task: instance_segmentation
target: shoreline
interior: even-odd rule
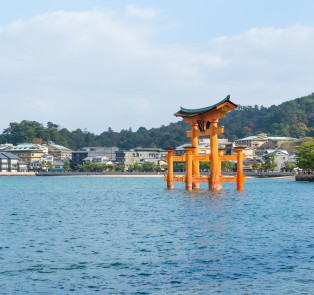
[[[0,176],[11,177],[32,177],[37,176],[68,177],[92,177],[123,178],[140,178],[138,177],[145,178],[162,178],[166,175],[163,173],[153,173],[149,172],[145,173],[135,173],[131,172],[117,173],[104,173],[90,172],[86,173],[80,172],[74,173],[76,172],[43,172],[39,174],[36,172],[0,172]],[[255,174],[253,175],[249,174],[244,174],[247,179],[258,178],[278,179],[282,179],[295,178],[295,175],[290,175],[278,173]],[[184,175],[184,173],[177,173],[177,175]]]

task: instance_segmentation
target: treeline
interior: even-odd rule
[[[40,143],[46,143],[49,141],[68,147],[75,150],[85,146],[116,146],[123,149],[128,149],[138,147],[159,147],[164,148],[177,146],[187,142],[186,136],[186,132],[190,127],[182,121],[157,128],[147,129],[141,126],[136,132],[129,129],[124,129],[119,132],[113,131],[110,127],[99,135],[79,129],[71,131],[65,128],[59,128],[58,124],[48,122],[46,126],[35,121],[27,121],[25,120],[19,123],[13,121],[0,135],[0,143],[11,143],[15,145],[19,143],[31,142]],[[278,106],[265,107],[251,106],[240,106],[235,110],[227,114],[226,117],[220,120],[220,125],[225,125],[225,131],[224,136],[233,141],[240,138],[261,133],[266,133],[273,136],[287,136],[299,138],[306,137],[314,137],[314,93],[311,95],[282,103]]]
[[[229,113],[220,121],[225,127],[225,136],[233,141],[238,138],[243,138],[251,135],[255,135],[261,133],[266,133],[272,136],[285,136],[298,138],[309,137],[314,137],[314,93],[311,95],[285,102],[277,106],[273,105],[267,108],[262,106],[239,106],[236,110]]]

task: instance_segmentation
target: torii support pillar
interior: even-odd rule
[[[194,154],[192,165],[192,173],[193,177],[199,177],[200,175],[200,171],[199,160],[197,160],[195,156],[199,155],[198,154],[198,135],[197,137],[198,126],[197,122],[193,122],[191,128],[192,126],[191,135],[191,143],[193,147],[193,156]],[[199,188],[199,183],[194,181],[192,184],[193,188],[195,189]]]
[[[235,147],[235,149],[237,152],[237,190],[243,190],[243,184],[244,180],[243,171],[243,155],[242,151],[246,148],[244,147]]]
[[[174,155],[173,154],[175,150],[176,149],[170,148],[166,149],[168,152],[168,165],[167,182],[167,188],[169,189],[173,189],[174,186],[173,181],[174,183],[173,168],[173,159]]]
[[[210,148],[211,146],[210,161],[211,162],[210,169],[211,173],[209,179],[209,189],[214,190],[221,190],[222,186],[221,181],[221,166],[220,168],[221,163],[219,158],[218,149],[218,137],[216,133],[215,134],[215,130],[217,127],[218,119],[216,119],[211,122],[210,131]]]
[[[186,175],[185,180],[186,186],[186,190],[192,190],[193,172],[193,153],[194,147],[185,147],[186,153]]]

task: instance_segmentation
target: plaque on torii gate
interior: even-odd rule
[[[172,189],[175,181],[185,182],[187,191],[199,187],[200,182],[208,182],[210,190],[221,190],[223,182],[237,182],[237,190],[243,190],[243,183],[245,180],[243,173],[243,161],[245,157],[242,153],[244,147],[235,147],[237,155],[222,155],[218,147],[218,134],[224,133],[224,126],[218,127],[218,121],[225,116],[227,112],[237,108],[237,105],[230,101],[229,94],[225,99],[212,106],[198,109],[186,109],[181,107],[180,111],[177,112],[173,115],[184,118],[184,122],[191,124],[191,130],[187,132],[187,137],[191,137],[191,146],[185,147],[186,153],[182,156],[174,156],[175,148],[167,148],[168,153],[165,159],[168,163],[168,172],[165,176],[165,180],[167,184],[168,189]],[[236,176],[224,176],[221,172],[221,161],[229,161],[231,160],[237,161],[237,172]],[[199,155],[198,150],[198,136],[210,136],[210,155]],[[186,162],[186,172],[185,176],[175,176],[173,173],[173,162]],[[210,161],[210,175],[204,176],[200,175],[200,161]]]

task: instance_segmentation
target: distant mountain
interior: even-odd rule
[[[159,147],[164,148],[177,146],[187,142],[186,131],[190,129],[190,126],[181,121],[157,128],[153,128],[148,130],[144,127],[140,127],[135,133],[131,129],[114,132],[111,128],[98,135],[78,129],[74,131],[70,131],[65,128],[59,129],[57,124],[48,122],[46,127],[35,121],[27,121],[25,120],[19,123],[12,122],[8,128],[4,129],[0,137],[0,143],[16,143],[31,142],[44,143],[50,141],[60,144],[75,150],[84,146],[115,146],[125,149],[130,149],[136,147]],[[240,106],[235,110],[227,113],[226,117],[220,120],[219,123],[225,126],[225,132],[223,136],[233,141],[236,139],[260,133],[266,133],[273,136],[287,136],[299,138],[306,137],[314,137],[314,93],[311,95],[285,102],[277,106],[266,107],[250,106]]]

